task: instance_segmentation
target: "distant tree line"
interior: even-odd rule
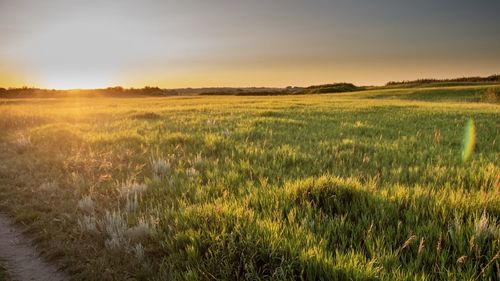
[[[347,92],[358,91],[363,90],[366,88],[356,86],[350,83],[336,83],[332,84],[317,85],[306,87],[294,87],[290,86],[285,88],[224,88],[219,90],[215,89],[210,89],[210,91],[204,91],[200,92],[200,95],[224,95],[247,96],[262,96],[285,95],[312,94],[334,93]]]
[[[119,97],[142,96],[168,96],[177,95],[177,92],[173,90],[163,89],[156,87],[151,87],[147,86],[143,88],[125,88],[119,86],[115,87],[110,87],[102,89],[82,89],[66,90],[44,89],[31,87],[9,88],[0,88],[0,98],[30,98],[34,97],[38,98],[49,97],[71,97],[76,95],[88,97],[101,96]]]
[[[120,86],[101,89],[85,89],[65,90],[43,89],[32,87],[8,88],[0,88],[0,98],[22,98],[65,97],[73,97],[76,95],[88,97],[101,96],[118,97],[163,96],[186,95],[221,95],[254,96],[287,95],[335,93],[349,92],[365,90],[373,87],[363,87],[357,86],[351,83],[335,83],[331,84],[315,85],[307,87],[298,87],[274,88],[258,87],[236,88],[227,87],[215,88],[204,88],[162,89],[158,87],[152,87],[148,86],[141,88],[124,88]],[[398,81],[393,81],[389,82],[384,86],[375,88],[394,87],[416,87],[429,85],[434,87],[486,83],[500,83],[500,75],[493,75],[486,77],[466,77],[451,79],[425,79]]]
[[[410,85],[416,85],[428,84],[441,83],[496,83],[500,83],[500,75],[491,75],[486,77],[465,77],[450,79],[421,79],[413,80],[395,81],[391,81],[386,84],[386,86]]]
[[[31,87],[11,88],[0,88],[0,98],[33,98],[56,97],[69,97],[80,96],[91,97],[98,96],[121,97],[144,96],[163,96],[186,95],[224,95],[247,96],[260,96],[283,95],[335,93],[357,91],[365,89],[364,87],[359,87],[349,83],[336,83],[332,84],[316,85],[308,87],[298,87],[274,88],[258,87],[236,88],[227,87],[217,88],[201,88],[195,89],[191,88],[177,89],[162,89],[158,87],[130,88],[124,88],[119,86],[100,89],[85,89],[65,90],[43,89]]]
[[[244,96],[267,96],[284,95],[288,95],[296,93],[298,88],[223,88],[221,89],[209,89],[200,91],[199,95],[223,95]]]

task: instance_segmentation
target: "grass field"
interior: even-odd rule
[[[483,101],[489,86],[382,90],[306,96],[240,97],[99,98],[23,99],[0,99],[0,207],[18,221],[27,224],[47,257],[59,262],[78,280],[124,280],[129,279],[188,280],[446,280],[500,280],[500,104]],[[473,153],[463,153],[467,141]],[[470,137],[463,140],[468,123]]]

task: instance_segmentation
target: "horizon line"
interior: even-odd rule
[[[320,84],[312,84],[305,86],[294,85],[282,86],[268,86],[264,85],[256,86],[232,86],[228,85],[224,86],[209,86],[193,87],[189,86],[185,87],[176,87],[172,88],[148,85],[144,85],[141,87],[129,87],[118,85],[113,85],[102,87],[87,88],[83,87],[77,88],[47,88],[33,85],[29,86],[25,85],[16,87],[5,87],[0,85],[1,89],[9,90],[16,89],[27,89],[50,90],[60,91],[97,90],[115,89],[120,88],[126,90],[152,88],[164,90],[194,89],[207,89],[230,88],[234,89],[249,88],[287,89],[288,88],[305,88],[315,86],[334,84],[344,84],[342,83],[352,84],[361,87],[380,87],[387,86],[392,83],[399,84],[417,83],[425,81],[434,82],[475,82],[473,81],[456,81],[459,80],[474,79],[485,80],[487,81],[476,81],[476,83],[489,82],[485,79],[492,78],[496,78],[496,80],[491,82],[500,82],[500,74],[492,74],[487,76],[464,76],[453,78],[423,78],[404,80],[397,81],[391,80],[379,85],[357,85],[351,82],[344,81],[342,82],[328,82]]]

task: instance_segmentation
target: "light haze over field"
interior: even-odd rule
[[[266,0],[238,1],[234,0],[138,1],[0,0],[0,86],[7,87],[24,85],[53,88],[88,88],[121,85],[128,87],[157,86],[168,88],[177,87],[226,86],[272,86],[305,85],[347,81],[359,84],[382,84],[390,80],[425,78],[446,78],[475,75],[488,75],[500,72],[500,0],[459,1],[443,0],[407,1],[385,0],[328,1]]]

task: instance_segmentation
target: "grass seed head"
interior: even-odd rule
[[[39,190],[47,192],[53,191],[57,189],[58,189],[59,185],[58,185],[57,181],[49,181],[51,182],[46,182],[40,185]]]
[[[140,194],[147,190],[147,185],[143,183],[139,183],[133,180],[128,180],[122,184],[119,190],[121,195],[124,197],[132,196]]]
[[[192,178],[197,176],[200,173],[194,168],[193,167],[186,169],[186,171],[185,172],[187,176]]]
[[[412,244],[416,238],[416,236],[415,235],[411,235],[405,242],[401,248],[401,250],[402,250],[406,248]]]
[[[85,233],[94,234],[95,234],[99,233],[99,229],[98,231],[97,226],[96,218],[92,215],[85,215],[80,219],[78,219],[78,225],[81,231]]]
[[[149,237],[151,235],[152,231],[149,225],[143,221],[141,220],[138,225],[135,226],[130,228],[126,231],[126,237],[131,241],[137,242],[138,241],[142,241]]]
[[[467,258],[467,256],[463,255],[464,256],[460,256],[457,260],[457,263],[464,264]]]
[[[20,147],[26,147],[30,145],[31,145],[31,138],[29,136],[21,135],[12,142],[16,145]]]
[[[127,196],[126,198],[126,202],[125,209],[127,212],[127,213],[131,213],[136,212],[139,206],[139,201],[137,193],[131,196]]]
[[[499,231],[497,226],[494,222],[490,222],[489,216],[484,212],[479,220],[476,222],[475,227],[475,234],[477,243],[478,243],[482,246],[490,241],[491,241],[497,236]]]
[[[150,161],[151,167],[154,174],[156,176],[160,178],[163,178],[167,172],[169,172],[171,168],[171,163],[167,160],[160,158],[151,158]]]
[[[111,238],[116,237],[124,237],[124,235],[127,229],[127,224],[122,216],[119,212],[109,212],[107,211],[101,223],[102,225],[102,229],[104,229],[107,235],[111,237]]]
[[[95,204],[91,197],[87,195],[88,196],[85,196],[81,199],[78,202],[78,209],[88,214],[90,214],[94,213],[95,209]]]
[[[423,236],[420,240],[418,251],[418,254],[422,253],[425,247],[425,240]]]
[[[133,252],[136,258],[140,261],[142,261],[144,259],[145,253],[143,245],[140,242],[133,247]]]

